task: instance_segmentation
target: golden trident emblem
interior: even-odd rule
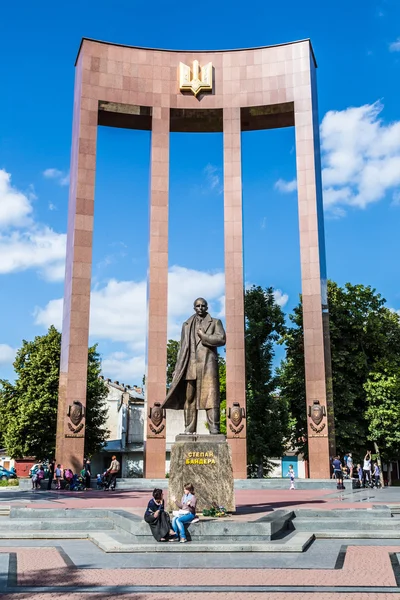
[[[201,91],[212,91],[212,64],[211,62],[204,66],[200,69],[198,61],[194,59],[192,73],[190,67],[181,62],[179,66],[179,73],[180,91],[192,91],[195,96]],[[201,71],[200,77],[199,75],[199,71]]]

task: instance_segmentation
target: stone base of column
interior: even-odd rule
[[[228,442],[231,450],[232,458],[233,473],[234,479],[247,479],[247,449],[246,438],[228,438]]]
[[[193,483],[197,500],[197,513],[216,505],[225,507],[228,512],[235,512],[234,484],[230,446],[222,435],[203,435],[197,437],[196,441],[192,440],[186,441],[178,441],[172,446],[170,466],[168,500],[168,510],[177,510],[176,504],[171,499],[175,498],[180,501],[185,483]],[[176,436],[180,439],[184,436]]]
[[[145,450],[144,454],[145,458],[144,473],[144,478],[149,479],[164,479],[166,475],[166,447],[165,438],[148,438],[145,443]]]
[[[79,474],[83,467],[84,451],[84,437],[72,437],[67,439],[68,444],[64,444],[62,452],[58,453],[57,452],[56,461],[62,465],[63,469],[70,468],[73,472]]]
[[[331,476],[329,449],[329,441],[327,436],[323,437],[314,436],[316,437],[309,437],[308,442],[309,464],[309,475],[311,479],[329,479]]]

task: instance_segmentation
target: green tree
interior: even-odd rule
[[[259,286],[254,286],[245,292],[245,331],[247,395],[247,424],[248,460],[250,475],[257,473],[257,477],[262,477],[269,471],[269,464],[268,459],[272,457],[280,457],[283,451],[288,433],[288,409],[286,400],[277,393],[277,380],[273,370],[274,345],[284,333],[285,329],[283,311],[275,300],[273,288],[269,287],[264,289]]]
[[[336,443],[338,452],[342,454],[351,450],[356,457],[361,458],[368,446],[369,434],[365,385],[371,372],[381,372],[390,356],[392,360],[400,353],[400,327],[393,313],[386,307],[384,298],[369,286],[346,284],[343,288],[329,280],[328,289],[329,315],[332,359],[333,393],[335,417]],[[286,331],[282,341],[286,344],[286,359],[279,370],[281,394],[289,403],[294,425],[292,432],[292,443],[307,455],[306,407],[305,388],[302,306],[301,301],[290,316],[293,326]]]
[[[219,378],[220,397],[221,401],[220,406],[220,432],[226,436],[226,362],[224,357],[219,354],[218,356]]]
[[[386,368],[383,372],[371,373],[367,381],[364,385],[367,403],[366,418],[368,423],[369,437],[374,444],[379,462],[382,456],[387,463],[399,456],[400,448],[400,431],[399,427],[400,417],[400,369],[398,365],[393,365]],[[390,471],[387,478],[391,482]]]
[[[32,341],[23,341],[22,347],[18,350],[14,364],[16,378],[14,383],[0,379],[0,414],[5,446],[12,457],[34,456],[40,460],[54,456],[55,448],[61,341],[61,335],[52,325],[46,335],[38,336]],[[101,368],[99,355],[95,346],[88,349],[88,370],[85,454],[89,456],[99,450],[109,435],[105,426],[107,411],[104,401],[107,394],[107,388],[99,376]]]
[[[180,346],[178,341],[170,339],[167,343],[167,387],[171,384],[173,377],[173,373],[174,373]]]

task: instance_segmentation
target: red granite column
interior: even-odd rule
[[[150,418],[150,412],[155,403],[163,403],[166,393],[166,365],[168,289],[168,206],[169,184],[169,131],[170,125],[169,108],[154,106],[152,122],[151,158],[150,223],[148,289],[148,323],[146,391],[147,399],[147,438],[145,444],[145,478],[165,478],[166,439],[165,419],[160,423]]]
[[[83,415],[86,404],[88,346],[93,224],[95,172],[97,129],[97,101],[86,97],[82,97],[83,53],[80,54],[76,67],[71,164],[66,265],[60,370],[59,397],[57,423],[56,461],[76,471],[81,470],[84,451],[85,417],[79,419],[79,412]],[[74,407],[76,418],[70,419],[67,414],[75,401]]]
[[[296,61],[298,71],[297,80],[299,84],[295,89],[295,117],[296,149],[301,263],[305,367],[308,432],[308,447],[311,478],[330,478],[329,456],[335,452],[331,369],[325,250],[318,115],[314,59],[308,42],[298,46]]]
[[[240,108],[224,108],[223,124],[224,146],[224,225],[225,261],[226,328],[227,339],[226,348],[226,357],[227,371],[226,375],[227,395],[227,436],[232,452],[234,479],[247,479],[246,428],[245,418],[239,423],[229,417],[235,404],[239,404],[239,408],[245,410],[246,406],[245,385],[244,309],[243,254],[242,199],[241,158],[241,131]]]

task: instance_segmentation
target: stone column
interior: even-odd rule
[[[152,121],[151,158],[150,215],[148,293],[148,327],[147,350],[146,400],[147,410],[147,435],[145,445],[145,478],[165,478],[166,436],[165,418],[159,423],[150,417],[150,412],[154,407],[154,403],[163,403],[166,393],[166,360],[168,305],[168,224],[169,170],[169,144],[170,112],[168,107],[154,107]]]
[[[69,467],[76,471],[81,470],[84,452],[85,418],[74,422],[67,416],[69,408],[75,401],[74,410],[83,414],[86,403],[88,345],[92,254],[92,244],[97,128],[97,101],[88,97],[82,97],[83,51],[76,64],[70,184],[65,284],[62,333],[56,449],[56,460],[65,467]]]
[[[240,107],[225,108],[223,114],[224,155],[224,222],[225,268],[226,322],[227,343],[226,348],[226,360],[227,368],[226,375],[227,397],[227,437],[232,451],[233,473],[235,479],[247,479],[246,430],[246,420],[231,419],[228,415],[233,415],[234,403],[239,405],[239,411],[246,410],[244,323],[243,245],[242,204],[241,149],[241,130]]]
[[[302,44],[298,49],[300,54],[297,58],[301,67],[301,84],[295,88],[295,124],[300,244],[303,314],[305,371],[308,433],[308,447],[311,478],[330,478],[329,456],[335,452],[329,328],[323,211],[318,113],[314,57],[308,44]]]

